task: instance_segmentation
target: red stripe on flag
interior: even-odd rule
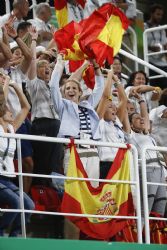
[[[54,6],[56,10],[60,10],[64,8],[67,4],[67,0],[54,0]]]

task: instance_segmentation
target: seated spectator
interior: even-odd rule
[[[35,11],[36,13],[36,17],[33,19],[29,20],[29,21],[36,29],[38,31],[40,44],[42,46],[47,47],[47,46],[49,42],[52,38],[53,37],[54,27],[49,23],[51,16],[51,10],[49,4],[45,3],[41,3],[39,4],[38,4]]]
[[[160,96],[161,90],[159,87],[155,87],[148,85],[148,79],[144,71],[138,71],[134,72],[130,75],[128,83],[125,91],[129,99],[134,101],[137,112],[140,110],[138,103],[135,97],[135,94],[142,94],[142,97],[145,101],[149,112],[154,106],[155,108],[158,104],[158,100]]]
[[[0,170],[1,174],[0,179],[0,204],[8,205],[12,209],[20,209],[20,192],[18,187],[14,184],[12,179],[16,176],[13,161],[14,154],[16,147],[16,140],[11,138],[6,138],[0,137],[0,149],[1,153],[0,160]],[[11,112],[6,105],[5,97],[3,103],[1,98],[0,107],[0,133],[9,133],[14,134],[15,132],[20,126],[25,119],[28,113],[30,107],[24,95],[18,86],[14,83],[10,83],[10,87],[13,87],[17,94],[21,105],[21,110],[14,119]],[[20,213],[14,212],[5,212],[2,216],[0,222],[0,236],[3,236],[4,231],[10,226],[10,230],[9,235],[10,237],[14,237],[18,236],[21,232],[21,217]],[[33,210],[34,206],[33,202],[26,193],[23,193],[24,201],[24,208],[29,210]],[[25,213],[25,222],[27,223],[31,215],[30,213]],[[2,85],[0,85],[0,88],[2,88]]]

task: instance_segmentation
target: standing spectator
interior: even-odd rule
[[[97,112],[98,113],[100,118],[102,118],[100,121],[101,140],[104,142],[123,143],[125,143],[125,139],[124,132],[122,126],[126,121],[125,116],[127,116],[127,112],[126,108],[127,104],[127,97],[125,93],[124,89],[117,76],[113,74],[112,70],[108,75],[104,92],[102,98],[98,107]],[[106,178],[107,175],[111,167],[117,153],[118,149],[119,148],[107,147],[98,147],[100,162],[100,178]],[[111,90],[111,86],[113,82],[118,91],[118,96],[119,102],[117,106],[113,103],[112,99]]]
[[[60,125],[60,121],[58,115],[53,108],[53,104],[51,96],[49,83],[51,75],[51,70],[49,62],[45,60],[36,61],[36,42],[38,35],[38,33],[33,27],[30,31],[32,38],[32,45],[31,47],[33,55],[33,61],[32,61],[28,76],[29,80],[27,82],[27,89],[30,95],[32,104],[31,116],[32,124],[32,134],[50,137],[57,137]],[[34,173],[39,174],[47,174],[49,175],[52,171],[56,172],[60,172],[62,156],[62,145],[58,143],[44,142],[38,142],[34,141],[33,144]],[[36,178],[33,182],[39,183],[43,183],[41,179]]]
[[[9,206],[9,208],[16,209],[20,209],[20,195],[19,188],[14,184],[12,180],[15,176],[15,171],[13,161],[14,154],[16,147],[16,143],[15,139],[10,138],[6,138],[0,137],[0,150],[2,154],[0,157],[0,170],[1,174],[0,179],[0,204],[4,204]],[[20,126],[25,119],[28,113],[30,107],[24,95],[18,86],[14,83],[10,83],[10,87],[13,87],[17,94],[21,105],[21,110],[14,119],[12,113],[6,106],[5,101],[0,103],[0,133],[9,133],[14,134],[15,132]],[[4,230],[11,226],[9,236],[14,237],[18,236],[21,232],[21,214],[17,212],[7,212],[2,215],[0,222],[0,236],[3,236]],[[24,208],[30,210],[34,209],[34,205],[32,201],[26,193],[23,193],[24,201]],[[25,222],[27,223],[30,217],[31,213],[25,213]],[[2,84],[0,87],[2,88]]]
[[[149,32],[147,38],[148,36],[148,45],[149,53],[163,51],[163,50],[167,50],[167,39],[165,30],[156,30],[158,31]],[[150,11],[150,18],[145,24],[145,29],[150,28],[156,27],[160,26],[162,19],[164,15],[164,8],[162,5],[158,4],[155,4],[151,6]],[[167,65],[166,54],[162,54],[164,53],[156,55],[149,56],[149,62],[150,62],[157,67],[167,72]],[[159,78],[157,82],[157,79],[152,79],[151,82],[152,85],[157,86],[157,85],[163,89],[166,88],[166,83],[167,79],[165,78]],[[153,71],[150,71],[151,76],[152,75],[156,75],[157,74]]]
[[[129,117],[131,129],[129,127],[129,143],[133,144],[135,145],[137,149],[139,154],[139,158],[141,158],[141,156],[142,148],[146,146],[146,147],[150,147],[155,146],[157,145],[150,133],[149,135],[150,126],[149,117],[146,104],[144,100],[140,99],[139,101],[141,113],[132,113]],[[148,202],[149,212],[155,212],[159,214],[163,217],[164,215],[167,197],[166,196],[166,188],[167,187],[158,185],[150,184],[152,185],[147,185],[148,195]],[[165,178],[163,168],[158,159],[158,155],[156,151],[150,151],[150,150],[146,152],[146,167],[147,181],[149,182],[162,183],[160,184],[165,183]],[[139,167],[140,174],[141,176],[141,170]],[[140,177],[141,181],[142,177]]]
[[[161,96],[159,102],[159,106],[154,109],[152,109],[149,115],[149,117],[152,123],[152,134],[154,138],[159,146],[167,147],[167,109],[167,88],[162,91]],[[166,164],[167,164],[167,152],[164,152],[163,155],[164,155]]]
[[[8,74],[12,80],[16,83],[21,90],[22,90],[22,85],[26,78],[26,75],[28,71],[29,67],[31,63],[32,57],[31,51],[23,41],[18,35],[16,29],[12,26],[13,22],[12,20],[11,22],[6,24],[5,27],[7,31],[7,34],[15,41],[12,50],[13,56],[9,63],[6,67],[5,69]],[[22,140],[21,142],[22,148],[22,157],[23,171],[26,173],[32,173],[33,169],[32,150],[31,144],[30,141],[26,140]],[[15,92],[12,88],[9,88],[8,100],[7,101],[11,111],[14,117],[15,118],[17,114],[21,109],[20,103],[18,98]],[[29,121],[26,119],[20,127],[18,132],[16,133],[26,134],[30,134],[29,129]],[[31,185],[31,177],[24,176],[24,191],[28,193]]]
[[[59,55],[57,63],[53,71],[50,84],[54,103],[54,107],[56,111],[61,119],[61,123],[60,127],[59,136],[63,137],[68,138],[72,137],[77,139],[78,138],[85,140],[91,139],[98,140],[100,139],[99,122],[99,118],[95,110],[99,102],[103,92],[103,88],[104,82],[101,72],[98,65],[94,63],[95,73],[96,75],[95,80],[96,84],[92,93],[87,100],[81,101],[82,92],[80,82],[83,70],[89,65],[86,61],[65,83],[62,90],[63,96],[62,98],[59,86],[59,82],[63,73],[64,65],[61,55]],[[99,178],[99,161],[97,149],[96,147],[92,147],[88,145],[80,145],[77,151],[78,151],[84,168],[87,173],[89,178]],[[79,239],[79,232],[77,228],[68,221],[65,221],[65,227],[64,231],[66,238]],[[70,154],[69,149],[65,149],[64,162],[64,172],[66,175],[68,166],[69,158]],[[99,186],[97,182],[90,182],[95,187]]]

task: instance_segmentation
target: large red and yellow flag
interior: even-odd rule
[[[119,51],[121,46],[123,34],[128,27],[129,23],[128,19],[122,11],[118,8],[111,4],[106,4],[94,11],[82,24],[82,32],[80,33],[78,41],[81,49],[89,58],[95,58],[98,64],[102,66],[106,59],[111,65],[114,57]]]
[[[102,66],[106,59],[112,65],[113,57],[119,52],[120,46],[121,48],[122,37],[129,24],[128,20],[124,13],[118,8],[111,4],[105,4],[97,10],[92,13],[88,18],[83,20],[79,23],[71,22],[61,29],[55,32],[54,38],[58,46],[64,49],[65,55],[65,60],[82,60],[86,58],[96,59],[97,63]]]
[[[129,184],[111,183],[101,183],[98,188],[93,188],[90,183],[86,181],[70,180],[65,180],[65,192],[63,197],[62,206],[62,212],[69,213],[85,214],[102,215],[106,216],[111,215],[117,215],[121,216],[134,215],[134,208],[132,198],[131,189]],[[112,237],[122,230],[126,225],[126,219],[103,218],[99,217],[94,218],[90,216],[91,217],[83,217],[67,216],[79,229],[90,237],[98,239],[108,240],[111,236]],[[108,174],[107,179],[116,180],[130,180],[129,153],[128,149],[119,149],[114,162]],[[73,177],[88,178],[75,147],[74,144],[71,144],[71,152],[67,176]]]

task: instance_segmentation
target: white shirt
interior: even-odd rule
[[[111,121],[108,122],[102,119],[100,122],[100,127],[101,137],[101,141],[106,142],[121,143],[125,143],[125,139],[124,134],[120,126],[119,124],[118,126],[118,122],[114,122],[114,123]],[[114,159],[117,153],[118,149],[119,148],[105,147],[98,147],[98,149],[100,161],[114,161]]]
[[[155,141],[152,137],[152,136],[148,134],[138,133],[137,133],[133,131],[132,130],[130,135],[128,135],[128,140],[130,144],[134,144],[136,147],[138,151],[139,156],[139,160],[141,158],[141,154],[143,146],[144,147],[149,147],[156,146],[156,142]],[[157,157],[157,151],[152,151],[148,150],[146,153],[146,160],[156,160],[153,162],[147,163],[148,168],[150,166],[156,167],[160,167]]]
[[[10,138],[9,141],[9,146],[7,154],[3,162],[3,157],[5,152],[7,148],[8,143],[8,139],[6,138],[0,137],[0,174],[3,174],[1,175],[9,177],[13,177],[17,176],[14,174],[10,174],[11,172],[15,172],[15,170],[13,160],[16,147],[16,140]],[[14,134],[14,129],[12,125],[8,124],[8,129],[11,134]],[[0,134],[3,134],[4,132],[4,130],[2,126],[0,124]],[[5,163],[5,168],[3,168],[3,166]]]
[[[160,106],[150,111],[149,117],[152,122],[152,134],[158,145],[167,147],[167,118],[162,118],[163,112],[167,107],[163,105]]]

